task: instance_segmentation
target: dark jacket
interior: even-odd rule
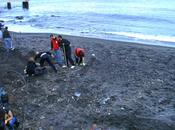
[[[39,58],[44,58],[49,55],[50,57],[51,55],[51,53],[49,52],[41,52],[35,56],[35,61]]]
[[[70,48],[70,42],[66,39],[62,39],[60,45],[60,47],[64,50],[63,46],[64,48],[65,46],[65,50],[68,51]]]
[[[31,75],[34,74],[35,74],[35,70],[37,66],[35,62],[33,61],[28,61],[26,70],[27,74]]]
[[[11,38],[9,31],[5,29],[3,33],[3,38]]]

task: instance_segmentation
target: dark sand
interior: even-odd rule
[[[10,105],[18,116],[21,123],[21,129],[28,130],[89,130],[91,124],[95,121],[99,127],[104,128],[104,130],[175,130],[175,49],[155,46],[149,46],[132,43],[128,43],[96,39],[67,36],[62,36],[72,42],[72,48],[78,47],[82,47],[86,49],[86,59],[87,66],[83,67],[77,67],[74,69],[63,69],[58,67],[58,74],[56,74],[48,67],[46,74],[40,77],[33,77],[25,80],[23,76],[23,69],[26,64],[27,58],[31,55],[31,51],[42,50],[50,50],[49,34],[16,34],[15,32],[14,37],[16,50],[10,53],[8,60],[5,56],[4,50],[0,47],[0,56],[1,60],[0,67],[0,81],[5,85],[10,97]],[[81,92],[80,98],[75,96],[74,92]],[[95,53],[95,57],[91,56]]]

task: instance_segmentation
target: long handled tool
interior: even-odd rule
[[[65,44],[63,42],[63,49],[64,57],[66,64],[67,68],[68,67],[68,63],[67,59],[66,54]]]

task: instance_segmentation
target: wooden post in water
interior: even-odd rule
[[[23,9],[29,9],[29,4],[28,0],[26,0],[22,2],[22,5]]]
[[[7,2],[7,9],[11,9],[11,2]]]

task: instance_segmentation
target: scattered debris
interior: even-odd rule
[[[73,94],[77,97],[80,97],[81,95],[81,93],[77,91]]]
[[[123,107],[121,107],[121,110],[125,110],[125,108]]]
[[[93,57],[95,57],[95,54],[92,54]]]
[[[103,99],[102,103],[105,104],[106,104],[107,101],[110,100],[110,97],[106,97],[108,98]]]

